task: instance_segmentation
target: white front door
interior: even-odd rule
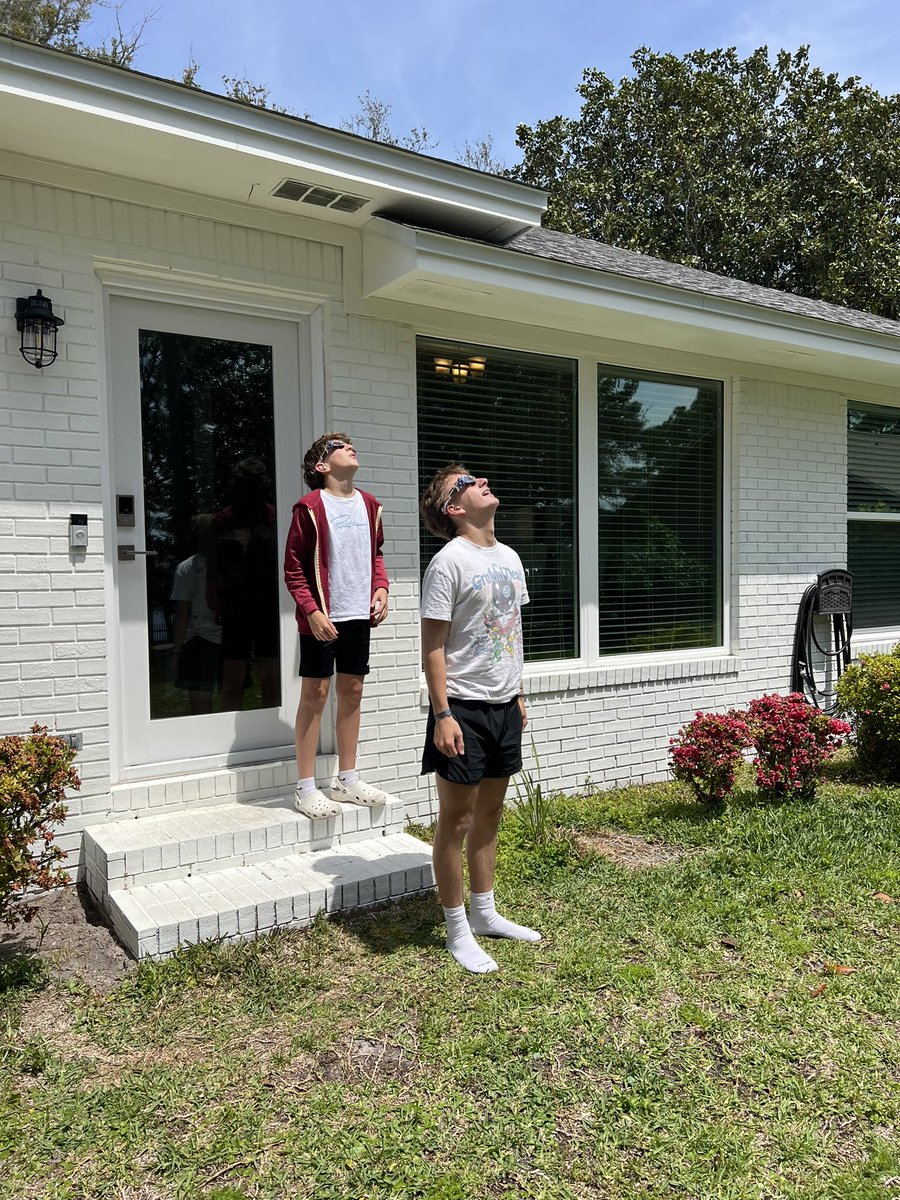
[[[292,604],[281,581],[282,551],[292,506],[301,489],[300,325],[290,322],[112,296],[110,303],[110,345],[115,537],[114,562],[119,624],[119,698],[121,777],[125,779],[194,771],[283,753],[292,744],[296,702],[296,632]]]

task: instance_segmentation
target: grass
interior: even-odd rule
[[[698,808],[677,785],[650,786],[557,801],[558,839],[530,851],[515,821],[504,827],[497,890],[509,915],[543,928],[543,945],[492,945],[502,971],[482,979],[463,975],[442,949],[441,914],[433,897],[227,950],[206,945],[140,968],[110,995],[54,987],[27,969],[0,981],[7,1034],[0,1071],[0,1197],[18,1200],[194,1200],[349,1200],[366,1197],[400,1200],[689,1198],[693,1200],[886,1200],[900,1196],[900,906],[876,900],[874,892],[900,896],[900,790],[834,782],[812,802],[773,807],[744,792],[715,813]],[[661,855],[662,867],[621,866],[596,849],[610,830],[688,853]]]

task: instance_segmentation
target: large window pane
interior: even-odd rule
[[[140,358],[147,559],[148,647],[152,720],[217,712],[277,707],[281,702],[279,627],[280,557],[276,537],[274,497],[274,414],[271,347],[141,329]]]
[[[599,630],[602,655],[713,647],[721,644],[722,387],[718,382],[624,371],[601,365],[598,382]]]
[[[848,568],[854,574],[853,595],[853,623],[857,630],[895,627],[900,626],[900,522],[852,520],[848,522]]]
[[[848,509],[851,513],[900,514],[900,409],[852,402],[848,407]],[[857,630],[897,627],[900,623],[900,599],[897,594],[900,581],[900,518],[893,520],[889,517],[858,517],[848,521],[848,568],[854,573],[853,622]]]
[[[900,409],[854,403],[848,410],[848,510],[855,512],[885,512],[900,513]]]
[[[577,366],[573,360],[421,338],[417,345],[418,423],[420,492],[437,469],[455,460],[488,477],[501,502],[496,519],[497,536],[520,554],[524,565],[531,602],[523,611],[525,657],[528,662],[577,656],[576,456]],[[421,570],[442,544],[421,527]]]

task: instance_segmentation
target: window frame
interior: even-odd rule
[[[849,521],[871,523],[900,523],[900,512],[875,512],[849,509],[849,453],[848,451],[845,473],[846,481],[847,552],[848,570],[849,568]],[[900,635],[900,623],[893,625],[870,627],[858,630],[854,629],[854,642],[864,644],[895,643]],[[900,414],[900,406],[887,404],[880,402],[847,397],[847,416],[853,407],[897,408]],[[845,444],[849,452],[849,428],[845,420]]]
[[[413,330],[413,372],[418,338],[456,340],[526,355],[535,353],[568,358],[576,361],[578,451],[576,458],[576,526],[577,564],[575,598],[579,608],[578,625],[580,653],[577,657],[525,663],[523,677],[526,692],[564,691],[569,687],[635,682],[645,678],[683,678],[692,664],[703,663],[704,674],[726,674],[737,669],[732,597],[735,587],[732,550],[733,408],[733,377],[711,370],[712,364],[677,352],[664,356],[674,361],[660,362],[655,354],[642,362],[616,352],[621,346],[587,348],[584,338],[575,343],[564,338],[538,337],[526,344],[520,338],[492,329],[473,330],[468,324],[418,325]],[[599,470],[597,458],[598,416],[598,386],[601,365],[617,369],[624,375],[646,373],[703,379],[721,386],[721,504],[719,580],[722,640],[718,645],[676,650],[604,655],[600,653],[599,608],[599,515],[596,502]],[[418,421],[418,395],[414,383],[414,399]],[[423,676],[422,699],[427,704]]]

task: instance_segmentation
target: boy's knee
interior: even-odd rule
[[[330,683],[328,678],[320,679],[304,678],[301,688],[300,709],[310,712],[320,713],[324,707],[327,700]]]
[[[342,674],[338,674],[336,678],[336,688],[339,699],[352,702],[359,702],[362,698],[364,683],[363,677]]]

